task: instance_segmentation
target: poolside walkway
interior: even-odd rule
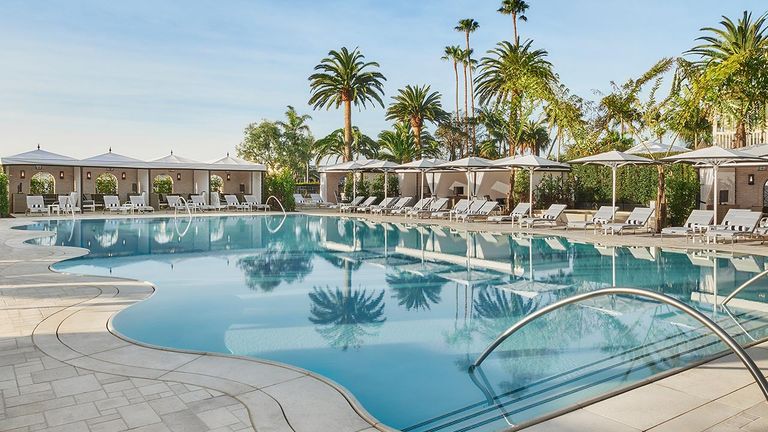
[[[29,219],[5,219],[0,222],[0,431],[203,431],[363,431],[388,430],[364,412],[350,396],[326,380],[305,371],[264,361],[200,353],[185,353],[141,346],[115,336],[109,330],[109,318],[120,310],[147,297],[154,289],[147,283],[109,278],[87,277],[51,272],[49,264],[84,253],[81,249],[28,246],[22,241],[45,233],[11,230],[10,226],[26,223]],[[768,405],[739,361],[729,356],[644,386],[528,428],[533,431],[768,431]],[[590,232],[536,231],[590,241],[600,240],[603,244],[626,244],[688,248],[713,248],[676,239],[663,240],[653,236],[597,237]],[[716,246],[722,250],[768,255],[768,247],[749,244]],[[768,343],[749,349],[760,367],[768,371]],[[507,225],[473,223],[471,229],[501,232],[515,231]],[[450,224],[458,229],[467,229],[465,224]],[[382,219],[403,222],[403,217]]]

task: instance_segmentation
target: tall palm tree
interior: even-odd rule
[[[422,146],[421,135],[425,120],[435,123],[445,121],[450,118],[449,114],[444,111],[440,100],[441,96],[439,92],[430,92],[430,85],[416,86],[407,85],[405,88],[399,90],[398,95],[394,96],[393,101],[387,109],[386,119],[404,122],[409,122],[414,136],[417,152],[417,158],[420,158],[422,153]]]
[[[317,72],[309,76],[311,94],[309,103],[315,109],[333,107],[337,110],[342,104],[344,108],[344,161],[352,161],[352,132],[351,105],[366,107],[369,102],[374,105],[378,103],[383,109],[383,83],[386,79],[383,74],[376,70],[380,65],[376,62],[365,62],[362,53],[356,48],[351,52],[344,46],[340,51],[333,50],[314,68]]]
[[[462,57],[463,55],[462,50],[457,44],[452,46],[446,46],[444,52],[444,56],[441,58],[444,60],[452,61],[455,75],[455,99],[456,117],[458,121],[460,115],[459,104],[459,84],[458,63],[462,61]]]
[[[344,129],[337,129],[326,136],[314,142],[312,149],[315,159],[316,164],[319,164],[322,159],[327,158],[344,159],[345,157],[347,143],[346,142]],[[352,127],[352,140],[351,147],[356,158],[362,156],[369,159],[377,158],[378,154],[378,145],[374,140],[360,131],[358,127]]]
[[[479,27],[479,23],[470,17],[459,21],[457,26],[454,29],[465,34],[466,46],[466,60],[469,66],[469,84],[470,88],[471,114],[473,121],[471,128],[472,141],[473,145],[473,152],[476,152],[476,136],[474,124],[475,108],[474,101],[475,99],[474,94],[474,82],[472,74],[473,70],[471,56],[473,51],[470,47],[470,34],[476,31]]]
[[[306,123],[312,118],[309,114],[300,115],[293,106],[288,105],[285,113],[286,121],[277,121],[276,124],[280,131],[283,139],[291,150],[299,160],[303,161],[305,168],[305,182],[309,182],[309,171],[312,149],[313,138],[309,127]]]
[[[464,113],[463,128],[465,132],[466,138],[465,148],[463,152],[464,157],[470,155],[470,132],[468,119],[469,105],[468,101],[469,97],[468,76],[468,68],[470,67],[471,57],[470,53],[465,50],[460,50],[460,61],[462,64],[463,69],[464,91]]]
[[[701,29],[709,34],[697,38],[703,42],[686,53],[699,57],[694,63],[703,76],[701,88],[696,92],[702,101],[713,108],[716,113],[731,118],[736,123],[735,146],[740,147],[746,146],[746,134],[747,128],[765,121],[766,106],[768,101],[768,35],[766,35],[766,20],[768,14],[762,15],[753,21],[751,13],[744,11],[742,17],[735,23],[729,18],[724,16],[720,28],[706,27]]]
[[[401,164],[409,162],[418,158],[418,148],[409,122],[401,122],[394,125],[394,130],[386,130],[381,132],[378,137],[378,142],[380,150],[379,154],[379,158],[389,160]],[[421,157],[437,158],[441,155],[439,144],[424,128],[421,133]]]
[[[541,122],[530,120],[524,123],[521,136],[521,143],[530,153],[539,156],[549,143],[549,135],[546,127]]]
[[[518,20],[523,21],[527,21],[527,18],[524,14],[530,6],[523,0],[502,0],[501,6],[497,11],[502,14],[512,16],[513,23],[514,37],[515,44],[519,44],[519,39],[517,25]]]

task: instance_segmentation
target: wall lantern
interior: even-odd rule
[[[181,173],[177,173],[177,181],[180,181],[181,179]]]
[[[755,178],[754,174],[748,174],[748,185],[754,185],[755,183]]]
[[[25,171],[26,170],[21,170],[20,173],[20,177],[21,179],[25,179],[26,176]]]
[[[126,172],[122,172],[121,177],[122,180],[126,180]]]
[[[86,177],[89,181],[92,177],[91,172],[87,172],[86,175]]]
[[[64,179],[64,171],[60,171],[59,173],[59,177],[60,179]]]
[[[226,175],[226,180],[229,181],[231,180],[231,175],[232,174],[228,173]]]

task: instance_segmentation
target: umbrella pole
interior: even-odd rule
[[[384,197],[385,201],[387,199],[388,187],[388,172],[386,171],[384,171]]]
[[[421,174],[420,191],[420,200],[423,200],[424,198],[424,177],[425,173],[424,170],[421,170]]]
[[[353,170],[352,174],[353,176],[353,201],[356,197],[356,174]]]
[[[470,170],[468,169],[466,173],[467,181],[467,189],[466,194],[468,199],[471,199],[471,190],[470,185],[471,181]]]
[[[530,202],[529,210],[529,217],[534,217],[532,216],[533,206],[533,178],[534,170],[530,168],[529,173],[529,204]]]
[[[615,221],[616,205],[616,185],[617,169],[617,165],[613,164],[615,165],[612,165],[612,207],[613,209],[612,220]]]
[[[718,203],[719,199],[718,188],[718,165],[713,163],[713,204],[714,222],[716,226],[719,223],[718,218]]]

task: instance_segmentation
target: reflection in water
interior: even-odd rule
[[[767,280],[759,281],[730,304],[733,317],[721,313],[712,304],[766,267],[766,258],[644,248],[605,247],[571,242],[563,238],[479,233],[397,223],[384,225],[348,218],[289,215],[284,220],[268,216],[119,219],[109,221],[85,220],[36,223],[30,228],[55,231],[55,235],[35,243],[88,247],[91,254],[56,265],[58,270],[150,280],[159,288],[156,295],[114,316],[115,329],[136,340],[178,348],[248,355],[286,362],[321,373],[349,388],[370,412],[390,426],[402,428],[451,412],[461,413],[444,420],[435,420],[423,429],[452,430],[442,424],[456,420],[455,427],[489,431],[507,425],[500,412],[512,413],[510,419],[520,422],[702,359],[724,349],[716,339],[698,330],[700,324],[660,304],[623,297],[601,298],[568,307],[541,318],[510,338],[483,365],[483,390],[475,386],[466,368],[499,333],[534,310],[574,294],[614,285],[661,291],[708,313],[741,342],[768,336]],[[487,404],[487,392],[500,397],[492,405]],[[479,417],[472,417],[480,406],[491,410]]]

